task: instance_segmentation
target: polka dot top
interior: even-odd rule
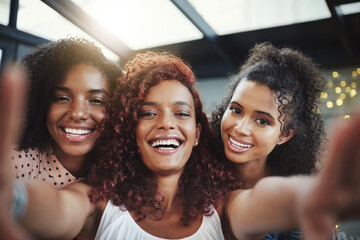
[[[50,183],[58,189],[65,187],[65,186],[78,180],[78,178],[74,177],[70,172],[66,170],[56,157],[51,147],[50,147],[44,151],[40,151],[37,149],[33,148],[26,151],[13,151],[11,155],[10,168],[14,173],[16,178],[19,179],[29,180],[32,179],[41,179]]]

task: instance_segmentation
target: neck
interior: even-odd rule
[[[242,188],[248,189],[253,188],[258,181],[263,178],[271,175],[271,171],[270,167],[266,163],[266,158],[264,159],[258,160],[254,160],[249,162],[243,163],[239,163],[235,164],[235,174],[242,183]]]
[[[63,166],[64,168],[70,172],[73,176],[78,177],[82,177],[84,176],[84,172],[85,156],[75,156],[66,154],[65,152],[61,150],[59,146],[54,142],[52,142],[52,147],[55,155],[58,160]]]
[[[179,191],[178,183],[180,178],[180,174],[175,174],[177,175],[163,176],[157,176],[158,192],[165,198],[164,201],[164,209],[165,211],[173,207],[174,204],[178,205],[177,199],[178,189]]]

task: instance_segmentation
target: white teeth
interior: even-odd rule
[[[234,140],[230,137],[229,139],[232,144],[237,147],[242,148],[250,148],[254,146],[252,145],[246,145],[238,142]]]
[[[167,145],[169,146],[171,145],[177,147],[180,145],[179,141],[176,139],[169,139],[167,140],[156,140],[151,142],[151,146],[154,147],[161,146],[159,145],[163,146],[159,148],[164,149],[172,149],[172,147],[163,147]]]
[[[88,134],[92,131],[91,130],[79,129],[68,128],[64,128],[64,130],[66,134],[77,135],[83,135]]]

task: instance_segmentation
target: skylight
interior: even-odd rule
[[[356,2],[352,3],[344,4],[340,5],[340,10],[342,14],[347,15],[351,14],[358,13],[360,12],[360,2]]]
[[[74,37],[83,37],[88,39],[96,43],[102,50],[105,56],[114,61],[120,61],[119,56],[118,56],[105,47],[100,43],[77,27],[41,1],[37,0],[20,0],[18,16],[17,28],[22,31],[42,37],[50,40],[55,41],[61,38]]]
[[[218,35],[222,35],[267,28],[323,19],[331,17],[331,14],[326,4],[325,0],[239,0],[188,0],[199,13],[208,23]]]
[[[182,13],[170,0],[124,0],[120,1],[116,0],[74,0],[72,1],[84,10],[84,11],[95,19],[133,50],[137,50],[165,45],[199,39],[204,36]]]
[[[0,24],[7,25],[8,25],[9,20],[10,6],[10,0],[0,0]]]

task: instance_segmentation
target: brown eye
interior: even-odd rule
[[[175,115],[180,117],[185,118],[192,116],[191,115],[185,112],[179,112],[181,113],[176,113]]]
[[[97,99],[91,99],[90,102],[96,105],[103,105],[105,103],[104,100],[96,98]]]
[[[156,116],[156,113],[152,112],[141,112],[139,116],[145,118],[150,118]]]
[[[66,96],[58,96],[54,97],[53,101],[56,102],[65,102],[70,101],[70,98]]]
[[[241,109],[240,109],[236,107],[232,106],[231,108],[230,106],[230,111],[235,114],[241,114],[242,113]]]
[[[256,120],[259,124],[264,125],[270,125],[270,122],[268,120],[261,118],[260,118]]]

